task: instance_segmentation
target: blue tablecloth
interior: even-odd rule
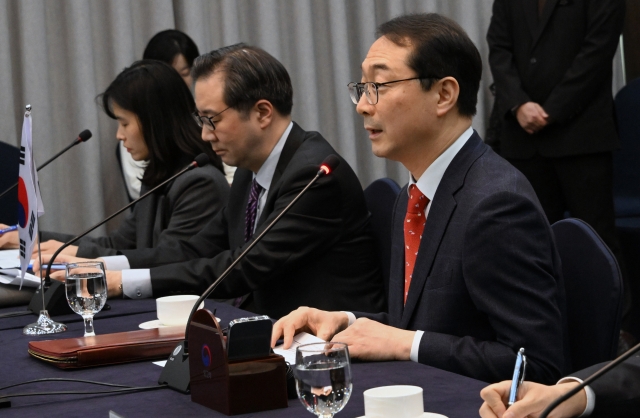
[[[373,387],[401,384],[417,385],[424,389],[425,411],[443,414],[450,418],[478,416],[478,409],[481,404],[479,392],[486,383],[412,362],[379,362],[375,363],[356,363],[352,364],[353,384],[353,394],[347,405],[336,417],[358,417],[364,415],[363,391]],[[90,416],[107,417],[109,409],[127,418],[134,417],[225,416],[191,401],[189,395],[180,394],[169,389],[162,389],[157,391],[112,395],[87,395],[41,396],[12,399],[12,408],[0,410],[0,417],[85,417]],[[29,380],[46,377],[61,377],[91,380],[136,386],[148,386],[156,384],[161,371],[160,367],[149,362],[144,362],[76,370],[61,370],[29,356],[27,352],[28,342],[36,338],[41,339],[64,338],[81,336],[84,331],[79,317],[64,316],[69,329],[66,333],[58,334],[52,337],[30,337],[22,335],[22,327],[36,317],[25,317],[0,319],[0,387]],[[110,302],[112,310],[96,317],[94,325],[97,334],[136,330],[139,324],[156,318],[154,301],[135,301],[115,300]],[[0,393],[19,393],[52,390],[87,390],[99,387],[73,383],[41,383],[9,389]],[[289,408],[240,416],[245,417],[313,417],[303,407],[297,399],[289,400]],[[232,319],[248,315],[247,313],[227,305],[206,301],[207,309],[216,309],[224,327]],[[0,309],[0,313],[16,309]]]

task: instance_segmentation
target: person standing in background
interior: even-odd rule
[[[626,278],[620,246],[616,233],[613,199],[613,170],[612,151],[619,146],[614,117],[612,90],[612,62],[623,26],[625,9],[624,0],[495,0],[487,40],[490,48],[489,61],[495,84],[497,111],[501,121],[499,142],[501,155],[523,173],[531,183],[551,224],[564,218],[565,212],[590,224],[615,254]],[[630,308],[630,293],[625,293],[625,312]]]

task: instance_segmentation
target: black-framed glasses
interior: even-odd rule
[[[199,115],[197,111],[195,111],[191,114],[198,125],[200,127],[206,126],[209,130],[214,131],[215,129],[215,125],[212,119],[218,116],[222,113],[230,108],[229,106],[222,111],[210,117],[206,116]]]
[[[378,103],[378,91],[379,87],[400,82],[414,80],[435,79],[439,79],[443,77],[431,76],[425,77],[416,77],[398,80],[389,81],[384,83],[370,82],[360,83],[352,82],[347,85],[351,99],[354,104],[358,104],[364,92],[369,104],[374,105]]]

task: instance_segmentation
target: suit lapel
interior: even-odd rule
[[[265,206],[262,211],[260,217],[257,221],[257,226],[261,225],[271,212],[271,210],[265,210],[268,208],[272,207],[272,202],[277,192],[280,187],[279,183],[282,176],[292,158],[304,140],[305,131],[294,122],[290,133],[281,152],[273,177],[270,184]]]
[[[455,194],[464,184],[464,180],[473,162],[483,154],[487,148],[474,130],[474,133],[450,163],[437,189],[428,214],[420,245],[417,259],[414,268],[409,292],[400,323],[400,328],[407,329],[412,315],[421,298],[424,286],[431,271],[438,249],[457,205]]]
[[[521,4],[524,10],[524,15],[532,38],[535,39],[538,27],[538,17],[537,19],[538,11],[538,0],[521,0]]]
[[[534,35],[532,45],[532,49],[535,47],[542,33],[555,9],[558,0],[547,0],[539,20],[539,24],[537,25],[537,29]]]
[[[393,216],[392,223],[394,229],[392,233],[391,258],[390,267],[391,275],[389,287],[389,299],[388,303],[389,311],[389,325],[399,327],[403,311],[404,275],[404,219],[408,202],[407,187],[405,186],[401,190],[398,196],[395,207]]]

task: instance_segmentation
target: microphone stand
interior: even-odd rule
[[[73,142],[63,149],[37,168],[36,170],[39,171],[45,167],[60,156],[79,143],[84,142],[91,138],[92,134],[89,130],[84,130],[86,131],[81,132],[77,138]],[[14,185],[5,190],[0,194],[0,198],[17,187],[18,183],[15,183]]]
[[[562,396],[558,398],[548,405],[539,418],[545,418],[558,406],[579,392],[585,387],[592,383],[627,359],[640,350],[640,344],[636,345],[611,362],[594,373],[573,389]]]
[[[50,277],[50,271],[56,257],[67,247],[129,208],[187,171],[200,166],[206,165],[209,161],[205,154],[200,154],[195,160],[182,170],[158,185],[137,199],[131,202],[105,219],[79,235],[73,238],[58,248],[49,260],[46,271],[43,286],[36,291],[29,305],[28,309],[35,313],[45,309],[56,315],[71,312],[67,303],[64,288],[64,283],[56,280],[52,281]],[[41,292],[44,286],[44,295],[37,294]]]
[[[336,156],[332,154],[325,159],[315,176],[280,213],[249,245],[231,264],[205,291],[195,303],[188,318],[185,330],[185,338],[183,342],[176,346],[165,365],[158,381],[159,384],[167,384],[170,388],[183,393],[190,393],[190,379],[188,341],[189,329],[193,316],[202,302],[205,300],[230,273],[234,268],[246,255],[275,225],[306,192],[319,178],[333,171],[340,161]]]

